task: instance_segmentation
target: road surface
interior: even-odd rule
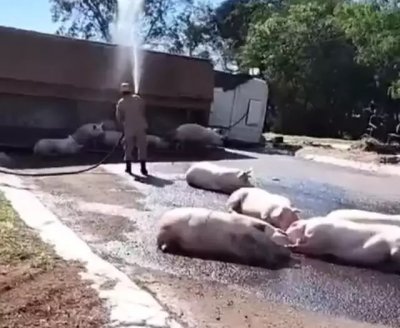
[[[155,177],[145,181],[137,181],[124,174],[122,164],[111,164],[84,175],[27,179],[40,199],[69,226],[73,228],[95,251],[127,273],[137,282],[149,290],[182,322],[192,327],[363,327],[400,326],[400,281],[397,275],[366,269],[354,268],[303,258],[300,267],[273,271],[230,264],[160,254],[155,247],[156,222],[160,214],[167,209],[180,206],[194,206],[223,209],[226,196],[190,188],[184,181],[183,174],[191,163],[182,163],[157,163],[150,165],[150,171]],[[225,165],[245,168],[253,167],[258,185],[271,191],[289,196],[296,207],[302,209],[304,217],[324,214],[336,208],[355,208],[396,213],[400,213],[400,177],[380,176],[291,157],[260,154],[251,154],[252,158],[221,161]]]

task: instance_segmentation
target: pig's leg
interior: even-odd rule
[[[232,194],[228,200],[226,206],[227,204],[228,211],[232,213],[233,212],[241,213],[241,206],[242,198],[243,198],[241,194],[238,193],[234,194],[236,193]]]
[[[346,261],[358,264],[365,265],[373,265],[384,262],[389,254],[389,246],[386,240],[379,235],[373,237],[368,240],[363,244],[353,249],[348,250],[344,249],[342,254],[335,254],[340,258]]]
[[[304,235],[300,235],[295,244],[287,246],[290,250],[296,253],[299,253],[307,255],[321,255],[325,254],[322,249],[323,245],[320,245],[317,241],[317,239],[312,235],[314,234],[308,235],[302,234]],[[303,234],[304,232],[304,227],[303,229]]]
[[[394,265],[395,268],[397,272],[400,272],[400,245],[397,245],[391,249],[391,261]]]

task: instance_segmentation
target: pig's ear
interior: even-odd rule
[[[245,170],[240,171],[237,175],[238,178],[244,180],[248,180],[253,174],[253,170],[251,167],[249,170],[243,171]]]
[[[303,212],[299,209],[295,207],[292,207],[291,209],[294,213],[299,214]]]
[[[267,225],[265,224],[267,223],[261,222],[257,222],[259,221],[253,223],[254,228],[262,232],[266,231],[265,230]]]
[[[249,168],[249,169],[245,171],[245,173],[248,177],[252,177],[254,175],[254,171],[252,167]]]

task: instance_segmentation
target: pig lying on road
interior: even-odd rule
[[[350,221],[359,223],[376,224],[385,224],[392,225],[400,227],[400,215],[391,215],[380,213],[360,210],[346,209],[336,210],[329,213],[325,218],[340,219],[348,220]]]
[[[158,248],[164,252],[181,254],[206,259],[228,261],[250,265],[268,267],[277,267],[290,261],[290,250],[280,245],[287,245],[289,241],[284,233],[264,222],[253,218],[234,213],[228,213],[199,208],[178,208],[167,212],[160,218],[157,240]]]
[[[181,145],[187,143],[196,143],[205,146],[209,145],[216,146],[223,146],[223,137],[213,129],[204,127],[200,125],[196,124],[183,124],[177,128],[174,132],[173,140]]]
[[[400,228],[396,227],[379,224],[368,224],[358,223],[334,218],[318,217],[305,220],[300,220],[292,224],[286,231],[292,245],[290,247],[293,251],[313,256],[320,256],[329,255],[348,263],[358,265],[376,265],[384,262],[389,259],[396,263],[396,266],[400,265]]]
[[[42,156],[48,156],[69,155],[78,154],[82,149],[88,142],[97,138],[103,135],[104,131],[101,124],[85,124],[76,130],[75,133],[63,139],[42,139],[37,142],[34,146],[33,150],[34,154]]]
[[[268,222],[278,228],[285,230],[295,221],[299,220],[298,215],[301,211],[293,207],[289,199],[283,196],[273,194],[259,188],[242,188],[232,193],[227,202],[227,207],[230,212],[236,212],[251,216]]]
[[[242,187],[250,187],[252,185],[249,179],[252,173],[251,169],[246,171],[238,169],[221,166],[207,162],[201,162],[192,165],[186,173],[186,180],[189,185],[195,187],[207,190],[217,191],[229,194]]]

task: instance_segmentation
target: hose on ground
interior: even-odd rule
[[[114,153],[121,142],[124,136],[122,135],[120,139],[118,141],[113,147],[111,151],[107,153],[107,155],[103,157],[100,161],[95,164],[85,168],[79,170],[71,171],[52,172],[42,173],[36,173],[18,172],[14,170],[8,170],[0,169],[0,173],[8,175],[20,176],[25,177],[48,177],[55,176],[74,175],[84,173],[91,171],[95,169],[106,162]]]

